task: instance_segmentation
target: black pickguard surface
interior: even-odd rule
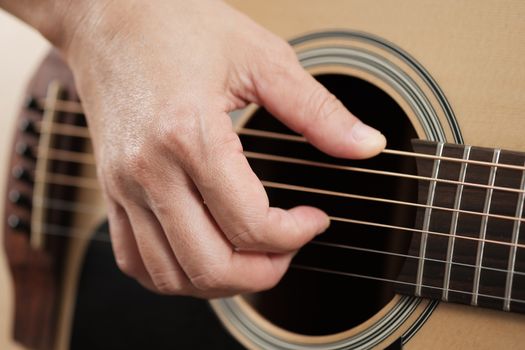
[[[120,349],[234,349],[244,349],[224,329],[206,301],[189,297],[167,296],[158,295],[144,289],[135,281],[121,273],[116,265],[110,243],[94,239],[90,243],[81,272],[72,331],[71,350]],[[108,225],[104,223],[97,231],[95,237],[107,240]]]

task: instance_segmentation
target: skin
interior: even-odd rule
[[[98,165],[98,174],[107,203],[112,243],[118,265],[123,272],[135,278],[145,287],[160,293],[215,297],[269,289],[280,280],[297,250],[329,226],[329,218],[320,209],[302,206],[286,210],[270,207],[264,188],[249,166],[227,113],[251,103],[262,105],[293,130],[303,135],[315,146],[334,157],[365,158],[375,155],[385,147],[385,138],[377,131],[366,126],[342,106],[339,101],[302,69],[293,51],[287,43],[221,1],[211,0],[186,1],[178,0],[135,1],[129,0],[60,1],[0,0],[0,5],[36,28],[62,51],[73,71],[89,124]]]

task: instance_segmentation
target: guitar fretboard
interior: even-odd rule
[[[515,312],[525,312],[525,224],[524,220],[525,154],[502,150],[420,141],[413,141],[414,152],[436,156],[429,158],[419,157],[417,161],[418,175],[429,179],[419,181],[418,201],[421,206],[418,211],[415,227],[419,231],[414,233],[409,254],[418,258],[407,259],[399,278],[402,283],[397,290],[401,293]],[[455,158],[463,161],[452,161],[445,158]]]

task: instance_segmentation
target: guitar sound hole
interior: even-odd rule
[[[398,255],[407,253],[411,237],[410,232],[333,221],[327,232],[317,237],[316,241],[340,245],[346,248],[313,243],[306,245],[294,259],[293,264],[348,274],[353,276],[309,270],[292,267],[277,287],[265,292],[244,296],[249,304],[261,315],[275,325],[292,332],[308,335],[327,335],[347,330],[364,322],[386,305],[395,296],[392,283],[354,276],[355,274],[376,278],[395,279],[405,259]],[[417,202],[417,184],[414,180],[349,171],[335,170],[277,162],[251,159],[250,163],[260,178],[264,180],[372,197],[388,198],[409,202]],[[361,79],[345,75],[330,74],[315,77],[342,101],[345,106],[364,121],[382,131],[388,140],[388,148],[410,150],[410,140],[416,137],[416,133],[404,111],[389,95],[374,85]],[[313,205],[322,209],[332,216],[413,228],[415,213],[414,207],[288,190],[267,188],[272,206],[288,208],[301,204]],[[369,160],[351,161],[328,157],[307,144],[244,135],[242,139],[245,150],[358,167],[416,174],[414,158],[382,155]],[[263,109],[258,109],[244,127],[283,133],[294,134]],[[383,254],[376,251],[396,254]]]

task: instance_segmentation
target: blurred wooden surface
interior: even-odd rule
[[[12,134],[13,123],[24,97],[24,92],[26,84],[37,65],[49,48],[49,44],[35,31],[6,13],[0,10],[0,136],[0,198],[5,198],[5,177],[7,173],[6,169]],[[14,345],[9,342],[10,334],[9,322],[12,310],[11,298],[12,294],[11,282],[6,266],[3,246],[0,250],[0,349],[16,349]],[[0,218],[4,221],[3,208],[0,212]],[[0,242],[3,242],[2,233],[0,230]]]

